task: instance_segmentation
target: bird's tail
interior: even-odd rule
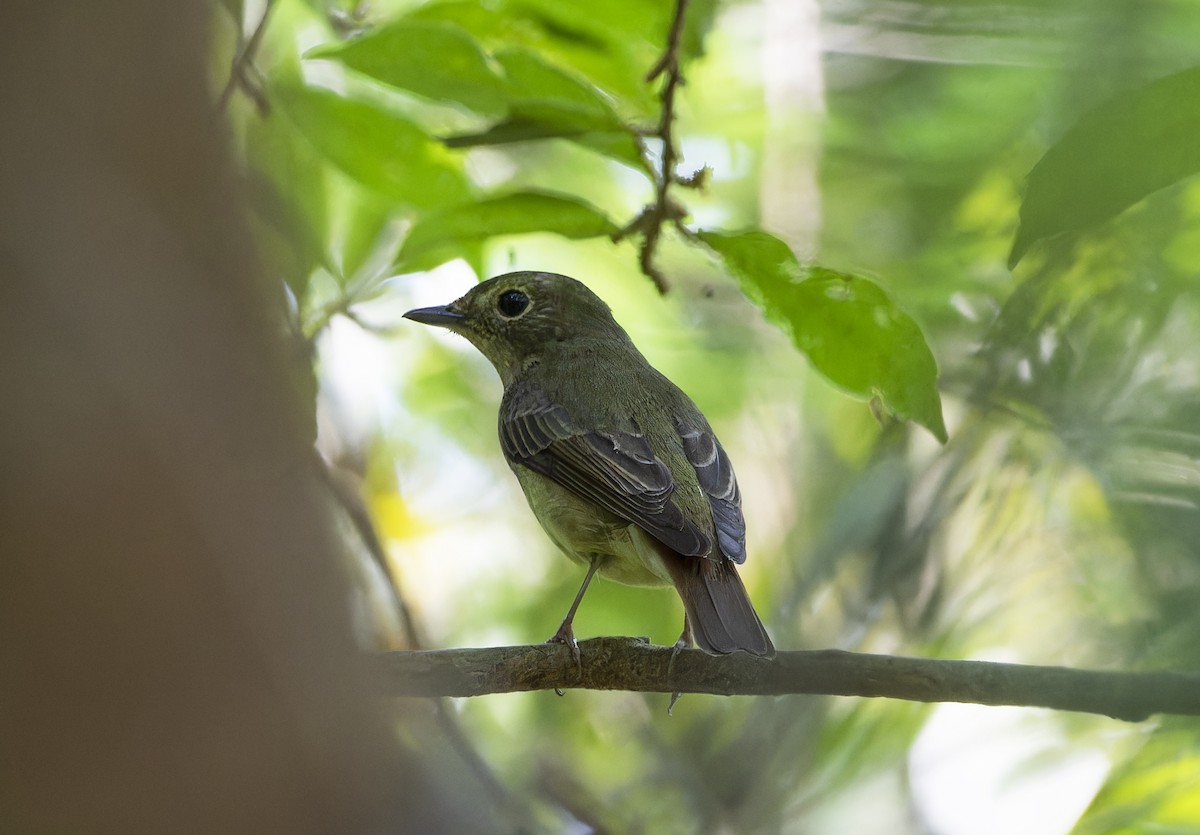
[[[715,654],[725,654],[740,650],[759,656],[770,657],[775,654],[775,649],[749,598],[745,588],[733,564],[704,558],[687,557],[671,554],[666,563],[681,599],[696,642],[703,651]]]

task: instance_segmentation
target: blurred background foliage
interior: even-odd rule
[[[461,340],[399,321],[406,308],[451,301],[479,279],[517,268],[574,274],[602,295],[651,361],[693,396],[717,429],[739,472],[750,535],[745,580],[778,645],[1135,670],[1200,667],[1200,296],[1200,185],[1194,179],[1200,104],[1200,9],[1186,0],[1077,0],[964,3],[947,0],[692,0],[684,33],[676,132],[682,177],[708,166],[705,188],[674,191],[713,250],[668,229],[656,259],[674,287],[664,298],[638,270],[637,239],[609,240],[653,198],[659,85],[643,78],[663,52],[674,4],[664,0],[379,2],[357,6],[314,0],[230,1],[215,23],[214,86],[239,78],[223,102],[244,157],[263,255],[290,289],[298,332],[312,351],[321,451],[363,494],[386,554],[387,580],[361,542],[363,641],[377,647],[486,645],[540,641],[554,631],[581,576],[540,533],[497,449],[494,414],[501,388],[491,368]],[[686,696],[668,719],[665,696],[574,692],[491,696],[447,707],[464,732],[462,778],[487,783],[509,810],[497,829],[582,832],[1200,833],[1200,729],[1189,719],[1137,724],[1039,711],[796,697],[775,700]],[[812,328],[828,327],[784,271],[774,277],[720,243],[755,228],[823,271],[866,283],[913,326],[896,355],[930,346],[942,401],[892,412],[929,428],[885,417],[842,391],[884,394],[839,380],[814,354]],[[672,592],[597,584],[576,619],[577,634],[640,634],[668,644],[679,632],[681,609]],[[874,349],[838,335],[833,361],[854,364]],[[400,617],[387,583],[394,582],[409,619]],[[944,412],[948,441],[934,439]]]

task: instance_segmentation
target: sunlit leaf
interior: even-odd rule
[[[406,90],[431,99],[458,103],[480,114],[494,116],[503,115],[507,109],[504,82],[493,70],[478,43],[468,34],[456,26],[401,18],[382,25],[355,39],[343,43],[322,45],[308,52],[306,58],[330,58],[385,84]]]
[[[351,190],[347,187],[348,194],[344,197],[331,234],[331,255],[338,267],[339,276],[346,281],[356,278],[361,271],[377,274],[390,264],[399,246],[399,232],[396,228],[395,209],[388,201],[362,189]]]
[[[1200,816],[1200,796],[1195,789],[1200,777],[1200,754],[1195,733],[1188,720],[1167,719],[1163,726],[1147,736],[1144,743],[1112,770],[1105,784],[1073,831],[1081,835],[1107,835],[1111,833],[1172,832],[1194,831]]]
[[[596,208],[578,199],[542,192],[529,191],[510,194],[458,207],[424,217],[413,227],[401,250],[400,259],[401,266],[431,251],[457,247],[496,236],[543,232],[551,232],[573,239],[578,239],[611,235],[617,230],[616,225]]]
[[[549,108],[551,113],[562,113],[565,121],[592,129],[623,129],[623,124],[609,103],[595,87],[545,61],[530,51],[518,49],[508,49],[496,52],[495,58],[504,70],[511,109],[516,115],[536,113],[540,107]]]
[[[645,72],[659,56],[669,21],[670,9],[666,4],[609,0],[589,4],[585,15],[576,7],[553,0],[524,0],[484,5],[474,0],[451,0],[451,2],[427,3],[410,14],[411,19],[450,22],[468,31],[488,49],[522,47],[583,75],[591,83],[617,97],[623,113],[625,108],[649,117],[655,104],[655,89],[644,81]]]
[[[947,438],[937,388],[937,365],[919,326],[877,284],[865,278],[818,267],[802,267],[786,243],[760,230],[735,233],[702,232],[700,238],[722,257],[729,271],[738,278],[747,294],[761,306],[770,318],[789,332],[796,346],[808,356],[816,369],[838,386],[863,398],[879,397],[885,408],[895,416],[922,424],[943,442]]]
[[[467,185],[454,156],[408,119],[373,104],[343,97],[328,90],[286,82],[276,87],[273,94],[281,109],[320,153],[341,170],[361,184],[393,199],[416,207],[438,207],[459,202],[470,196]]]
[[[549,63],[527,50],[508,49],[497,52],[496,59],[504,70],[512,117],[494,128],[486,136],[512,142],[517,134],[524,134],[526,138],[564,138],[644,170],[645,162],[633,136],[609,101],[596,87]]]
[[[1194,68],[1157,80],[1137,90],[1124,92],[1085,114],[1042,158],[1029,173],[1026,195],[1020,211],[1020,225],[1007,262],[1012,269],[1036,241],[1061,233],[1086,229],[1112,217],[1153,192],[1200,171],[1200,76],[1200,68]]]
[[[449,148],[554,138],[569,140],[645,171],[644,157],[632,132],[600,89],[592,82],[545,59],[540,53],[513,45],[496,30],[502,19],[482,8],[465,9],[456,4],[434,4],[420,19],[410,16],[386,23],[357,39],[313,48],[305,57],[333,59],[380,82],[436,100],[458,103],[484,116],[502,119],[486,131],[447,139]],[[496,49],[492,64],[476,39],[458,24],[467,22],[486,32],[492,31]],[[591,45],[603,55],[608,47],[603,42]],[[508,20],[501,31],[510,31],[514,25]]]

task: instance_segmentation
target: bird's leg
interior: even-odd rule
[[[694,634],[689,620],[685,612],[684,625],[683,630],[679,638],[673,646],[671,664],[673,664],[675,659],[681,650],[695,647]]]
[[[691,648],[695,646],[694,636],[689,619],[685,613],[683,632],[673,646],[671,657],[668,664],[667,677],[670,682],[676,658],[682,650]],[[668,715],[670,715],[675,704],[681,695],[680,691],[673,691],[671,697],[668,708]]]
[[[568,647],[578,670],[582,674],[581,656],[578,645],[573,632],[573,620],[586,590],[594,575],[600,566],[600,558],[592,557],[587,573],[565,617],[557,631],[546,643],[562,643]]]

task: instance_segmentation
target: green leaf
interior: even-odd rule
[[[486,130],[476,133],[454,135],[442,138],[443,144],[450,148],[465,148],[492,145],[499,145],[549,139],[564,138],[563,130],[559,127],[534,120],[522,119],[512,119],[499,122]]]
[[[648,170],[643,156],[633,134],[613,108],[611,103],[596,87],[549,63],[527,50],[510,49],[497,52],[495,58],[504,70],[512,117],[485,133],[471,137],[477,145],[486,137],[494,144],[497,140],[509,142],[522,135],[526,138],[559,138],[566,139],[644,171]],[[467,138],[457,136],[458,143],[463,144]]]
[[[469,190],[456,158],[408,119],[369,103],[342,97],[331,91],[289,82],[274,87],[273,99],[298,129],[322,155],[351,178],[385,196],[411,206],[423,208],[440,207],[469,199]]]
[[[560,139],[575,143],[648,174],[652,171],[636,140],[632,134],[624,132],[573,130],[554,123],[525,118],[504,120],[481,132],[449,136],[441,139],[448,148],[467,148],[480,146],[499,145],[539,140]]]
[[[330,245],[330,259],[338,267],[336,275],[345,283],[376,278],[390,265],[400,245],[400,234],[395,221],[395,208],[389,201],[342,178],[338,182],[343,185],[342,193],[331,218]]]
[[[1194,719],[1182,717],[1164,717],[1162,726],[1144,735],[1133,753],[1125,753],[1108,774],[1106,781],[1072,831],[1081,835],[1105,835],[1109,833],[1159,832],[1163,833],[1195,831],[1195,823],[1200,820],[1200,802],[1195,789],[1200,776],[1200,743],[1194,729]]]
[[[524,0],[483,5],[476,0],[454,0],[424,4],[412,12],[409,18],[454,23],[471,33],[488,49],[522,47],[577,72],[619,100],[623,108],[649,118],[657,106],[654,86],[644,82],[644,74],[660,55],[670,21],[670,8],[665,4],[623,0],[601,0],[589,3],[586,16],[575,6],[556,0]]]
[[[1012,269],[1035,242],[1060,233],[1085,229],[1107,220],[1153,192],[1200,171],[1200,68],[1194,68],[1157,80],[1141,88],[1109,99],[1085,115],[1042,157],[1029,174],[1026,194],[1020,210],[1020,225],[1007,263]]]
[[[406,90],[431,99],[458,103],[480,114],[496,117],[506,114],[505,83],[491,67],[484,52],[474,38],[457,26],[444,23],[418,21],[402,18],[382,25],[356,39],[342,43],[323,45],[308,52],[305,57],[335,59],[348,67],[385,84]]]
[[[255,162],[250,169],[250,195],[256,219],[264,222],[259,234],[269,256],[298,298],[305,298],[309,277],[317,267],[329,267],[326,245],[328,218],[327,169],[314,149],[283,120],[276,118],[252,118],[246,124],[244,139],[247,156]]]
[[[815,368],[836,385],[862,398],[878,397],[887,410],[899,418],[918,422],[943,442],[947,439],[937,386],[937,365],[918,325],[877,284],[865,278],[818,267],[802,267],[786,243],[760,230],[735,233],[700,232],[700,238],[720,256],[732,275],[738,278],[745,292],[763,308],[769,318],[789,332],[795,345],[808,356]]]
[[[494,236],[546,232],[552,232],[571,239],[581,239],[615,234],[617,226],[593,206],[574,198],[542,192],[526,191],[511,194],[457,207],[424,217],[414,225],[401,250],[399,264],[407,270],[409,263],[430,253],[452,251]]]
[[[684,59],[698,58],[704,54],[704,47],[710,32],[716,20],[717,4],[716,0],[693,0],[687,8],[684,31],[681,41],[681,52]]]
[[[469,12],[453,4],[435,4],[427,12],[459,10],[447,19],[414,19],[413,15],[382,25],[356,40],[317,47],[307,53],[306,58],[331,58],[380,82],[430,98],[458,103],[484,116],[501,119],[483,132],[447,138],[447,147],[465,147],[561,137],[643,171],[648,170],[636,138],[613,107],[613,103],[592,83],[547,61],[532,50],[507,46],[496,51],[493,65],[476,39],[459,25],[459,19],[488,30],[500,25],[493,14],[481,9]]]
[[[625,130],[624,124],[611,105],[594,86],[545,61],[530,51],[519,49],[507,49],[496,53],[495,58],[504,71],[511,111],[514,115],[538,117],[546,113],[546,121],[558,117],[566,127],[583,130]]]

